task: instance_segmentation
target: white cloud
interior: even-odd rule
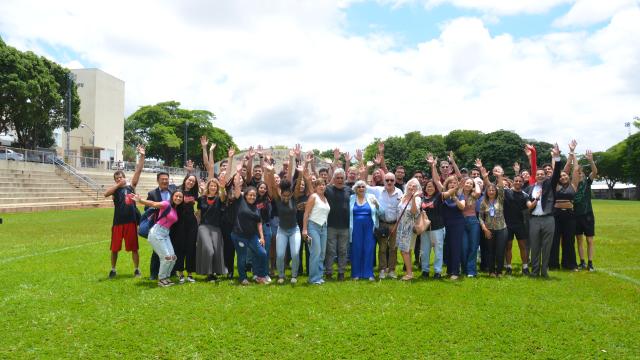
[[[419,130],[426,134],[445,134],[457,128],[478,129],[487,132],[502,128],[513,130],[528,138],[565,143],[574,137],[601,150],[625,137],[624,123],[636,115],[640,92],[637,72],[640,47],[640,13],[627,10],[614,14],[610,24],[597,33],[565,32],[520,40],[507,34],[493,36],[480,18],[456,18],[442,25],[441,35],[408,49],[395,50],[393,37],[383,33],[364,37],[345,33],[344,2],[334,3],[328,1],[224,2],[192,1],[184,3],[147,1],[99,3],[76,1],[32,4],[24,1],[5,1],[0,4],[0,31],[8,45],[45,54],[50,47],[72,49],[79,58],[57,60],[67,64],[93,64],[125,81],[127,114],[141,106],[167,100],[179,100],[185,107],[211,110],[219,116],[215,124],[229,131],[240,146],[304,143],[305,147],[328,148],[338,146],[350,150],[367,145],[374,137],[383,137]],[[534,11],[561,1],[522,2],[518,11]],[[499,1],[486,1],[487,9],[506,11]]]
[[[587,26],[600,23],[608,20],[621,11],[630,9],[637,8],[640,3],[638,0],[577,0],[568,13],[567,13],[555,21],[554,25],[559,27],[580,26]]]
[[[495,15],[537,14],[544,13],[557,6],[572,3],[577,0],[423,0],[427,7],[433,7],[445,4],[449,4],[459,8],[476,10]]]

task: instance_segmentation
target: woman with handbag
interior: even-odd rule
[[[158,276],[158,286],[163,287],[168,287],[175,284],[169,278],[172,269],[177,258],[172,245],[170,237],[170,227],[177,221],[184,196],[180,189],[172,193],[170,201],[156,202],[142,199],[138,194],[133,197],[134,200],[141,203],[146,206],[153,207],[158,209],[158,219],[149,232],[148,240],[160,260],[160,264]]]
[[[362,278],[367,278],[371,281],[375,281],[373,259],[374,261],[376,242],[374,236],[374,229],[378,227],[378,219],[384,212],[377,201],[374,195],[366,193],[366,182],[362,180],[358,180],[353,186],[354,193],[350,197],[350,229],[351,251],[351,275],[353,280],[358,280]]]
[[[440,178],[437,169],[437,159],[434,159],[432,155],[428,153],[427,160],[432,170],[432,179],[426,182],[422,199],[421,210],[426,213],[431,222],[430,226],[425,232],[421,234],[421,263],[422,277],[425,279],[429,278],[431,250],[433,247],[434,257],[434,279],[441,279],[442,268],[443,264],[443,246],[445,234],[443,216],[442,218],[443,207]]]
[[[396,224],[392,231],[396,233],[396,244],[401,253],[404,262],[406,274],[402,277],[403,281],[413,280],[413,276],[411,256],[411,252],[415,245],[415,237],[414,228],[416,221],[419,217],[420,213],[421,201],[420,197],[422,193],[421,185],[417,179],[413,178],[406,184],[406,191],[398,205],[398,209],[400,215]]]
[[[198,198],[196,215],[199,220],[198,234],[197,238],[196,267],[196,273],[203,275],[207,275],[207,281],[213,281],[217,280],[217,275],[223,275],[227,274],[227,269],[224,260],[224,244],[221,230],[222,210],[223,204],[226,198],[226,193],[225,188],[219,185],[225,183],[225,178],[222,174],[218,179],[212,178],[207,182],[204,194]]]

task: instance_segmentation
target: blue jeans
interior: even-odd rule
[[[264,277],[268,274],[266,269],[267,259],[265,248],[259,243],[259,237],[256,235],[249,239],[242,237],[232,231],[231,236],[238,255],[238,264],[239,282],[247,279],[246,269],[245,268],[247,256],[247,250],[249,249],[253,256],[253,262],[252,267],[254,275],[260,277]]]
[[[264,249],[265,249],[267,257],[268,260],[269,258],[269,252],[271,244],[271,238],[272,236],[271,227],[270,223],[262,223],[263,234],[265,241]],[[247,252],[247,258],[246,262],[247,264],[251,264],[253,267],[254,258],[253,253],[249,252],[248,254]]]
[[[287,244],[290,248],[291,258],[291,267],[292,277],[296,279],[300,261],[299,252],[301,241],[301,234],[297,225],[293,229],[285,229],[279,226],[276,237],[276,266],[279,274],[279,278],[285,278],[285,266],[284,261]]]
[[[420,235],[421,249],[420,247],[421,261],[421,270],[428,273],[430,268],[430,255],[432,246],[434,250],[434,272],[442,274],[443,256],[443,246],[445,235],[445,228],[440,229],[431,231],[426,231]],[[431,244],[433,240],[434,244]]]
[[[309,283],[316,283],[322,280],[324,269],[323,263],[325,256],[327,237],[327,226],[326,222],[322,226],[310,220],[309,219],[307,228],[308,234],[311,238],[311,244],[309,247],[310,254],[308,272],[309,270]]]
[[[158,279],[164,279],[169,277],[172,269],[176,261],[175,253],[169,236],[170,230],[160,225],[156,224],[151,229],[149,233],[148,240],[154,251],[159,256],[160,263],[158,275]]]
[[[479,220],[476,216],[467,216],[465,219],[465,229],[463,238],[462,255],[462,263],[463,271],[469,275],[477,275],[476,262],[477,264],[477,253],[480,239],[481,231]]]

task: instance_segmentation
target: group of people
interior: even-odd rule
[[[353,155],[334,149],[334,162],[316,171],[314,153],[303,153],[299,144],[289,151],[289,159],[276,171],[274,159],[259,146],[248,150],[241,163],[233,165],[234,150],[230,149],[215,173],[213,153],[216,146],[203,137],[201,141],[203,161],[207,171],[206,181],[189,171],[179,187],[169,184],[169,173],[157,173],[158,188],[148,193],[146,200],[134,192],[144,163],[145,149],[138,145],[139,160],[130,183],[120,169],[114,173],[115,184],[104,193],[115,201],[111,243],[111,277],[116,277],[116,261],[124,240],[126,250],[132,252],[135,276],[140,277],[137,226],[141,217],[135,203],[156,209],[141,216],[152,216],[155,222],[148,235],[148,241],[154,250],[150,262],[150,277],[163,287],[174,285],[173,278],[180,283],[196,281],[196,274],[206,276],[206,281],[215,281],[221,276],[233,278],[237,269],[237,281],[244,286],[250,283],[249,272],[256,283],[269,284],[276,275],[279,285],[286,281],[286,268],[290,267],[290,283],[296,283],[305,263],[309,283],[319,285],[328,280],[344,281],[350,265],[350,279],[376,281],[374,268],[378,266],[378,279],[395,278],[399,249],[404,266],[403,281],[414,280],[412,253],[423,278],[429,278],[433,267],[433,279],[475,277],[482,271],[493,277],[513,274],[512,257],[513,238],[517,241],[524,275],[547,278],[550,270],[593,270],[594,217],[591,202],[591,184],[598,172],[591,151],[585,151],[590,170],[586,175],[575,156],[576,142],[572,141],[564,164],[557,144],[552,148],[552,163],[538,167],[536,148],[527,144],[524,150],[529,159],[529,169],[522,169],[517,162],[513,164],[514,176],[508,179],[500,164],[487,170],[478,158],[471,170],[459,169],[452,151],[446,160],[440,161],[430,153],[424,155],[429,172],[417,170],[406,183],[407,174],[401,165],[391,173],[385,163],[383,142],[379,144],[375,161],[366,163],[360,150]],[[576,238],[580,264],[576,259]]]

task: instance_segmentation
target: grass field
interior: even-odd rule
[[[238,286],[224,280],[214,284],[202,282],[161,289],[147,278],[150,246],[141,238],[142,279],[134,279],[130,255],[122,252],[116,279],[108,280],[109,262],[108,240],[113,209],[103,209],[3,215],[4,224],[0,226],[0,303],[2,328],[0,358],[212,358],[470,358],[548,358],[602,359],[640,358],[640,202],[598,201],[594,204],[597,222],[595,272],[551,272],[551,280],[536,280],[517,276],[494,279],[483,277],[458,281],[416,281],[409,283],[395,281],[327,283],[323,286],[307,286],[305,277],[298,285]]]

